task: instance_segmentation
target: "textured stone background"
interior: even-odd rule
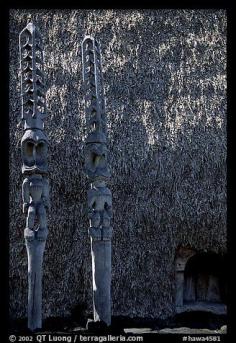
[[[92,298],[90,244],[87,234],[88,222],[85,212],[87,181],[82,172],[85,131],[85,118],[83,109],[82,74],[80,44],[85,34],[95,34],[101,45],[103,65],[110,153],[109,157],[112,174],[110,185],[113,193],[114,209],[113,265],[112,282],[113,315],[165,318],[173,314],[175,290],[174,283],[174,262],[176,250],[179,246],[188,246],[195,249],[223,253],[226,249],[226,13],[222,10],[11,10],[9,39],[10,43],[10,231],[10,314],[12,318],[26,317],[27,295],[27,259],[23,236],[25,219],[22,213],[21,188],[22,179],[21,172],[20,141],[23,131],[20,121],[20,93],[18,35],[31,17],[39,28],[44,39],[48,113],[45,128],[51,143],[49,158],[52,209],[49,218],[49,234],[44,258],[43,303],[44,316],[68,316],[76,306],[87,314],[92,313]]]

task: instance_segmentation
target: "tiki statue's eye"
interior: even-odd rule
[[[31,142],[27,142],[26,147],[26,153],[30,158],[33,154],[33,152],[34,144]]]

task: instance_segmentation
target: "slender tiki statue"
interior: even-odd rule
[[[107,161],[106,126],[105,110],[103,88],[100,51],[99,46],[95,39],[87,35],[82,43],[83,80],[84,84],[87,134],[85,149],[85,171],[90,183],[90,188],[87,193],[88,207],[88,213],[90,226],[88,231],[91,241],[92,269],[93,285],[93,301],[94,323],[101,324],[107,326],[111,326],[111,299],[110,295],[111,279],[111,245],[112,229],[111,225],[112,211],[112,197],[111,192],[106,185],[110,177]]]
[[[23,211],[26,215],[26,223],[24,235],[28,259],[28,328],[33,331],[42,327],[42,269],[43,257],[48,230],[47,225],[47,211],[49,208],[49,189],[47,160],[48,140],[44,132],[44,123],[43,121],[46,116],[44,76],[43,67],[43,58],[42,39],[37,29],[33,23],[29,23],[21,32],[19,36],[20,55],[21,88],[22,110],[21,116],[24,127],[24,133],[21,140],[22,172],[24,178],[22,186]]]

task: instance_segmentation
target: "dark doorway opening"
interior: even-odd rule
[[[183,305],[187,305],[190,311],[192,305],[192,309],[196,308],[196,310],[212,309],[212,312],[221,312],[222,306],[227,303],[227,289],[226,260],[225,256],[212,253],[198,253],[191,257],[188,261],[185,268],[184,273]]]

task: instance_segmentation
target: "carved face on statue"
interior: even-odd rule
[[[108,179],[110,176],[110,174],[107,163],[107,149],[105,144],[97,143],[90,143],[86,145],[85,152],[85,171],[88,176],[91,180],[97,179],[104,180]]]
[[[46,135],[40,130],[27,130],[24,135],[21,142],[21,148],[23,164],[22,169],[22,173],[27,174],[38,173],[36,172],[43,173],[47,173],[48,168],[47,163],[47,159],[48,141]]]

